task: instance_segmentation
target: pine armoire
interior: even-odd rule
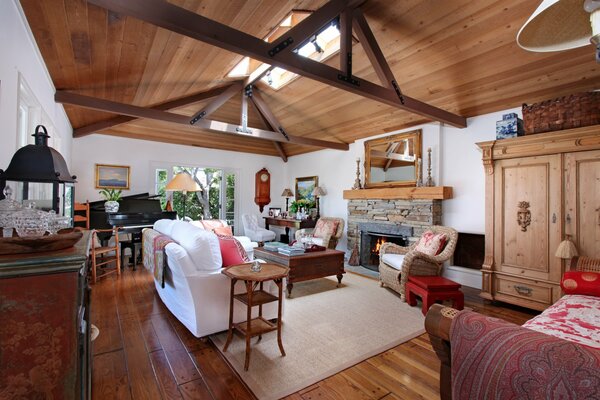
[[[485,170],[485,257],[482,269],[482,298],[497,300],[542,311],[561,297],[560,281],[565,263],[562,259],[555,257],[557,247],[567,234],[571,236],[580,254],[600,259],[600,125],[531,135],[522,137],[478,143],[483,152],[483,162]]]

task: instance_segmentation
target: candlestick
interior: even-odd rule
[[[425,186],[430,187],[435,186],[431,175],[431,152],[432,152],[431,148],[428,148],[428,174]]]
[[[416,185],[417,187],[421,187],[423,186],[422,171],[422,159],[419,157],[417,160],[417,168],[416,177],[417,175]]]
[[[354,190],[362,189],[362,187],[360,179],[360,158],[357,158],[356,161],[357,165],[356,170],[356,177],[355,182],[352,188]]]

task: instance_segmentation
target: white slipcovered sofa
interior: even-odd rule
[[[258,243],[247,236],[234,236],[242,245],[247,254],[250,259],[254,259],[254,248],[258,247]],[[189,223],[205,231],[204,225],[202,225],[201,221],[191,221]],[[219,220],[224,226],[228,226],[228,223],[224,220]]]
[[[159,220],[154,225],[155,230],[173,239],[176,243],[166,244],[167,265],[164,289],[156,280],[155,286],[160,298],[173,315],[197,337],[202,337],[228,329],[230,286],[230,279],[221,273],[222,261],[219,243],[216,235],[187,222],[174,220]],[[246,321],[246,306],[236,301],[234,305],[234,322]],[[263,305],[263,316],[268,319],[277,318],[277,302]],[[277,286],[272,282],[265,282],[264,289],[277,295]],[[244,282],[238,282],[235,289],[236,293],[245,293]],[[253,307],[253,317],[258,316],[258,307]]]

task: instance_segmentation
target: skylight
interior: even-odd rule
[[[339,40],[340,34],[339,30],[335,22],[330,25],[300,47],[294,51],[298,54],[304,57],[310,58],[316,61],[324,61],[338,52],[340,48],[340,42]],[[275,90],[277,90],[289,83],[298,77],[298,75],[281,68],[275,67],[261,79],[265,83]],[[298,23],[310,14],[306,12],[292,11],[278,26],[272,33],[263,39],[268,42],[272,42],[277,39],[293,26]],[[244,77],[248,76],[257,68],[263,64],[253,61],[245,57],[229,72],[228,77]]]

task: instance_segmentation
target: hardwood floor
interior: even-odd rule
[[[92,321],[100,330],[100,334],[93,344],[93,375],[92,390],[94,399],[254,399],[255,397],[239,378],[210,340],[197,339],[165,308],[155,291],[152,276],[143,267],[135,271],[125,267],[121,279],[112,274],[92,286]],[[287,397],[288,400],[371,399],[439,399],[439,362],[430,345],[428,336],[425,334],[371,358]],[[535,312],[514,307],[485,304],[473,289],[465,288],[465,304],[476,311],[520,324],[533,316]]]

